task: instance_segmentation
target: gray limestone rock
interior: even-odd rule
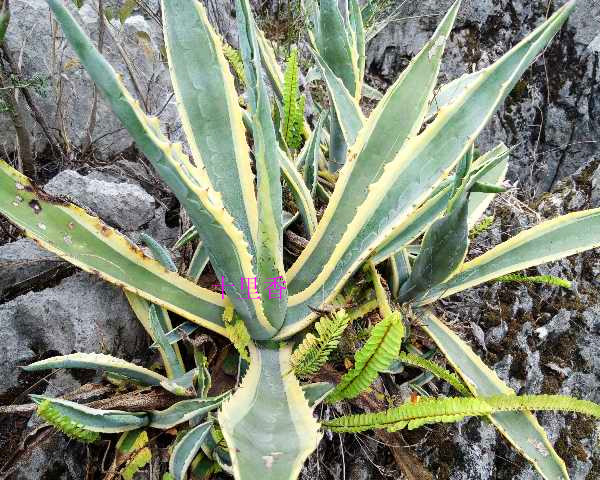
[[[20,240],[0,246],[0,270],[2,273],[0,276],[0,298],[8,291],[17,289],[21,286],[26,286],[37,278],[56,272],[64,263],[60,258],[40,247],[32,239],[20,239]]]
[[[79,273],[62,281],[58,286],[38,292],[28,293],[0,306],[0,342],[4,347],[0,352],[0,376],[3,380],[0,385],[0,395],[19,385],[19,366],[26,364],[35,358],[49,353],[58,354],[68,354],[75,351],[88,352],[102,352],[125,358],[131,357],[141,352],[146,343],[146,336],[130,308],[122,292],[103,281],[85,273]]]
[[[80,206],[86,207],[108,223],[124,231],[132,231],[136,230],[153,219],[155,211],[155,203],[154,198],[144,191],[140,186],[129,183],[116,183],[83,176],[72,170],[65,170],[53,178],[45,187],[45,191],[52,195],[61,195],[71,199]]]

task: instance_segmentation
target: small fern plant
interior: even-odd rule
[[[307,33],[308,47],[330,97],[300,121],[297,54],[294,49],[284,76],[270,43],[257,27],[248,0],[236,0],[244,91],[237,90],[227,57],[241,76],[239,58],[227,49],[209,22],[203,5],[195,0],[162,0],[165,45],[176,98],[191,157],[162,132],[159,120],[145,113],[60,0],[46,0],[70,44],[105,99],[194,223],[178,244],[200,240],[191,263],[182,275],[163,247],[146,238],[152,256],[84,210],[47,194],[6,163],[0,163],[0,212],[48,250],[122,288],[162,358],[164,375],[111,357],[82,353],[52,358],[29,366],[30,371],[47,368],[102,368],[111,375],[148,388],[163,388],[181,399],[165,410],[130,412],[97,409],[60,399],[34,396],[41,416],[65,433],[90,442],[99,434],[148,429],[177,430],[166,478],[183,479],[190,468],[203,468],[205,457],[240,480],[297,478],[306,458],[316,449],[325,428],[341,431],[413,428],[436,422],[453,422],[468,416],[485,416],[547,479],[568,478],[568,472],[531,411],[551,409],[600,416],[597,404],[559,396],[516,396],[433,311],[432,305],[439,299],[508,274],[600,246],[600,209],[572,213],[537,225],[467,262],[470,229],[476,225],[504,179],[509,151],[503,144],[475,158],[473,146],[479,134],[526,70],[564,24],[576,3],[569,1],[491,66],[438,87],[438,75],[443,52],[461,4],[456,0],[432,36],[366,118],[361,108],[367,37],[358,0],[306,0],[304,4],[311,28]],[[381,413],[345,417],[319,422],[312,409],[325,397],[329,403],[361,395],[393,361],[420,368],[449,382],[461,396],[420,399]],[[250,362],[239,389],[208,398],[211,385],[203,352],[194,352],[195,366],[187,367],[179,346],[199,327],[229,338]],[[367,314],[373,324],[351,367],[337,385],[303,382],[321,367],[352,321]],[[406,318],[410,313],[447,359],[455,374],[424,358],[409,357]],[[149,460],[142,445],[132,455],[125,475],[131,475]],[[283,244],[286,228],[305,239],[294,256]],[[216,277],[214,289],[201,288],[196,282],[209,262]],[[385,262],[393,271],[389,284],[396,302],[390,304],[379,270]],[[170,312],[188,321],[173,327]],[[365,266],[372,281],[363,281]]]
[[[293,48],[289,56],[284,77],[283,114],[283,120],[281,126],[281,135],[288,148],[292,150],[298,150],[301,145],[302,136],[304,125],[305,103],[305,95],[300,96],[299,85],[299,76],[298,53],[297,49]]]

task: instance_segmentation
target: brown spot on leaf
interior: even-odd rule
[[[41,213],[42,209],[41,205],[40,204],[37,200],[33,199],[28,204],[35,214],[37,214]]]

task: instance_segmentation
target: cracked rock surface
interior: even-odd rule
[[[572,290],[546,285],[541,285],[491,282],[443,301],[439,311],[482,357],[510,387],[520,394],[560,394],[600,402],[600,293],[599,288],[600,256],[596,250],[526,271],[532,275],[554,275],[574,282]],[[514,450],[510,449],[494,428],[478,419],[469,419],[457,425],[436,426],[420,449],[436,480],[510,479],[533,480],[540,477]],[[509,196],[502,196],[490,208],[496,218],[492,227],[475,240],[472,251],[484,251],[505,239],[502,232],[516,233],[546,218],[594,206],[595,196],[590,180],[596,174],[600,162],[593,161],[556,186],[554,192],[544,195],[531,209]],[[600,456],[596,446],[600,437],[600,423],[588,417],[571,414],[544,412],[537,416],[558,453],[566,462],[572,480],[593,480],[600,477]],[[485,350],[471,332],[469,322],[477,323],[485,334]]]

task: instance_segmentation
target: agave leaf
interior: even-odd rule
[[[186,230],[177,241],[172,248],[174,251],[181,248],[198,238],[198,233],[195,226],[192,226]]]
[[[372,185],[381,178],[386,166],[394,160],[409,136],[417,133],[420,128],[429,97],[435,84],[445,41],[455,19],[458,7],[458,2],[444,19],[433,38],[410,64],[371,115],[349,154],[348,162],[341,172],[333,195],[312,240],[288,273],[290,294],[303,293],[295,299],[295,304],[312,302],[312,306],[316,306],[322,302],[322,282],[314,282],[318,278],[329,278],[336,261],[330,262],[331,256],[344,236],[349,234],[349,226],[369,194],[374,191]],[[413,191],[405,185],[420,185],[419,189],[425,189],[428,182],[423,178],[418,182],[406,172],[403,177],[408,182],[398,181],[398,190]],[[416,174],[420,174],[424,167],[419,160],[411,164]],[[311,299],[313,289],[319,291],[319,300]],[[292,322],[299,314],[304,316],[307,310],[290,315]],[[379,210],[378,217],[389,216],[387,211]],[[437,168],[433,166],[429,170],[434,176]],[[372,215],[377,210],[370,209]]]
[[[204,440],[210,433],[212,422],[206,422],[195,427],[188,431],[174,447],[169,463],[169,471],[175,480],[184,480],[188,469],[197,453],[200,451],[201,445]]]
[[[366,58],[366,38],[361,9],[358,0],[350,0],[349,3],[350,10],[349,11],[350,15],[349,16],[350,24],[354,38],[355,48],[357,54],[357,58],[356,60],[358,72],[357,78],[362,90],[365,70]]]
[[[362,96],[369,99],[378,101],[382,99],[384,95],[381,92],[375,88],[365,83],[364,83],[362,87]]]
[[[156,410],[148,412],[149,420],[150,418],[149,427],[165,430],[169,429],[188,421],[200,419],[209,412],[218,408],[229,395],[229,391],[219,396],[212,398],[183,400],[165,410],[159,411]]]
[[[330,112],[329,119],[330,119],[329,126],[329,152],[327,165],[330,172],[337,172],[342,168],[346,162],[347,158],[348,148],[342,128],[338,119],[338,114]]]
[[[195,240],[199,237],[195,226],[192,226],[183,233],[172,248],[174,250],[180,249],[191,242]],[[205,248],[202,252],[201,242],[195,252],[196,253],[200,251],[197,262],[191,262],[196,263],[196,267],[193,270],[194,276],[190,275],[191,265],[188,269],[188,277],[193,279],[194,277],[200,269],[200,265],[204,258],[208,253]],[[286,229],[296,220],[297,216],[290,213],[291,212],[283,211],[283,228]]]
[[[187,275],[192,281],[197,282],[204,271],[209,262],[209,255],[207,250],[203,244],[199,244],[196,248],[193,256],[188,267]]]
[[[105,410],[95,409],[66,400],[39,395],[30,395],[31,399],[38,405],[45,401],[49,401],[53,408],[62,415],[69,418],[73,422],[90,431],[102,433],[119,433],[137,429],[148,425],[149,419],[145,413],[134,413],[116,410]]]
[[[450,199],[450,187],[449,183],[436,194],[429,199],[403,222],[397,226],[383,243],[376,248],[373,258],[375,263],[379,263],[394,253],[400,250],[413,241],[442,213]],[[501,144],[478,159],[473,166],[477,167],[487,162],[502,158],[498,165],[485,174],[482,178],[491,183],[501,183],[505,178],[508,166],[508,150],[505,144]],[[485,211],[493,199],[495,194],[472,193],[469,199],[468,223],[470,228],[474,225]]]
[[[315,38],[316,49],[336,76],[340,78],[348,91],[357,99],[360,92],[359,71],[355,51],[353,55],[353,48],[346,27],[346,22],[338,6],[338,0],[322,0],[320,4],[318,24],[314,26],[319,30]]]
[[[314,25],[316,31],[310,34],[314,48],[323,59],[322,63],[330,69],[334,77],[340,78],[341,83],[354,99],[358,101],[361,89],[360,84],[358,62],[358,54],[351,29],[347,28],[349,24],[347,2],[340,3],[336,0],[322,0],[320,4],[320,9],[316,9],[316,13]],[[343,116],[341,112],[330,116],[329,167],[330,171],[337,171],[346,163],[348,144],[340,120]],[[334,100],[334,110],[338,110]]]
[[[468,152],[458,166],[447,207],[445,216],[437,220],[432,224],[424,235],[419,254],[413,265],[410,277],[402,286],[398,295],[399,301],[405,303],[413,300],[449,278],[463,263],[469,244],[469,229],[468,220],[470,191],[478,180],[503,163],[503,155],[482,163],[474,172],[470,173],[472,157],[472,152]]]
[[[390,273],[388,279],[388,284],[391,292],[394,298],[397,299],[400,288],[408,279],[411,274],[411,265],[408,250],[404,248],[389,257]]]
[[[280,179],[280,157],[284,155],[280,150],[271,115],[270,102],[267,89],[262,74],[262,68],[255,23],[248,0],[237,0],[237,11],[240,34],[240,46],[245,68],[248,90],[249,105],[252,116],[255,161],[257,173],[257,192],[259,209],[256,254],[258,289],[266,318],[272,328],[278,331],[283,324],[287,303],[287,289],[280,290],[278,295],[271,295],[270,283],[281,281],[285,283],[285,269],[283,263],[283,226],[282,189]],[[262,332],[249,323],[248,329],[253,337],[259,339],[269,339],[268,332]]]
[[[600,246],[600,209],[593,209],[567,214],[542,223],[532,228],[522,232],[471,261],[464,264],[459,273],[430,292],[420,300],[421,304],[429,303],[439,298],[445,297],[507,274],[576,254]]]
[[[463,341],[430,312],[424,310],[421,318],[422,326],[426,332],[434,341],[456,371],[462,378],[473,395],[479,397],[485,397],[497,395],[511,395],[515,393],[498,378],[495,372],[485,365],[467,344]],[[507,412],[491,414],[488,418],[517,450],[529,460],[545,479],[568,479],[569,477],[564,463],[557,454],[550,443],[546,434],[537,421],[534,415],[528,412]]]
[[[192,397],[196,396],[196,392],[194,383],[198,373],[198,368],[191,369],[179,377],[166,379],[161,383],[161,387],[177,396],[188,397]]]
[[[312,200],[311,192],[308,188],[302,177],[295,166],[285,154],[279,150],[278,155],[281,170],[283,177],[291,192],[295,202],[302,217],[306,234],[310,238],[316,229],[318,221],[314,204]]]
[[[488,68],[478,81],[444,111],[419,135],[406,141],[397,157],[381,171],[381,178],[367,188],[368,196],[361,206],[343,214],[338,211],[328,217],[328,211],[335,208],[339,201],[335,194],[313,238],[288,274],[291,297],[285,326],[275,338],[284,338],[306,327],[315,317],[309,306],[317,307],[330,300],[350,276],[395,227],[413,212],[444,179],[457,162],[461,159],[500,103],[508,94],[520,76],[560,28],[575,5],[570,2],[561,8],[547,21],[496,63]],[[340,175],[336,189],[346,194],[348,190],[346,173],[349,168]],[[330,222],[339,215],[349,215],[351,222]],[[364,148],[358,158],[346,165],[360,164]],[[340,231],[332,232],[331,224],[337,225]],[[369,131],[368,125],[360,136]],[[322,237],[324,231],[332,234]],[[369,142],[378,135],[371,135]],[[335,244],[329,243],[334,238]]]
[[[285,78],[273,49],[261,30],[257,28],[256,30],[258,43],[262,62],[278,102],[283,104],[284,90],[284,84]]]
[[[303,177],[305,183],[313,196],[316,190],[318,178],[319,162],[321,155],[321,140],[323,125],[326,119],[326,114],[322,113],[313,132],[311,134],[299,156],[297,165],[304,167]]]
[[[258,213],[249,153],[237,94],[227,61],[222,52],[222,42],[209,23],[204,6],[200,3],[187,0],[162,0],[162,8],[165,43],[174,90],[177,99],[184,130],[198,168],[204,168],[214,189],[221,193],[224,206],[234,218],[236,226],[242,231],[252,253],[252,245],[257,233]]]
[[[155,304],[151,304],[141,297],[131,292],[126,292],[126,296],[132,308],[138,319],[152,339],[157,344],[168,378],[172,379],[180,377],[185,374],[183,360],[178,346],[170,344],[164,333],[173,329],[169,313],[166,309]],[[170,256],[166,250],[157,243],[152,240],[150,243],[154,255],[162,259],[161,263],[172,271],[176,271],[175,264],[169,265]],[[144,240],[149,241],[150,237]]]
[[[327,382],[319,382],[301,386],[310,407],[314,409],[317,406],[334,390],[335,386],[334,384]]]
[[[183,375],[183,361],[178,347],[170,345],[164,333],[173,329],[171,320],[167,310],[155,304],[150,303],[143,298],[131,292],[124,292],[134,313],[152,340],[157,343],[157,347],[163,361],[168,378],[174,378]]]
[[[48,400],[40,400],[40,401],[36,410],[36,414],[50,424],[56,429],[73,439],[86,443],[92,443],[97,441],[100,437],[99,433],[88,430],[54,407],[52,403]]]
[[[418,238],[428,227],[433,222],[443,213],[450,198],[450,184],[447,182],[445,188],[430,198],[421,206],[410,215],[392,231],[386,240],[384,240],[375,250],[372,258],[375,264],[380,263],[395,254],[401,251]]]
[[[481,182],[475,182],[471,191],[481,193],[503,193],[507,191],[505,187],[497,185],[489,184]]]
[[[158,119],[148,117],[133,99],[114,70],[100,54],[60,0],[47,0],[49,5],[73,49],[116,115],[127,129],[139,148],[151,162],[157,172],[170,188],[190,216],[210,254],[212,265],[218,277],[224,279],[225,289],[241,316],[257,331],[266,337],[274,334],[275,330],[266,319],[259,299],[245,299],[237,285],[240,278],[255,278],[251,248],[242,230],[235,225],[235,220],[226,209],[220,193],[215,191],[205,170],[198,168],[183,152],[181,144],[171,144],[161,131]]]
[[[278,348],[269,348],[265,345],[250,346],[251,358],[250,366],[239,389],[235,393],[224,405],[218,418],[231,454],[234,472],[236,480],[254,480],[258,478],[266,480],[296,479],[306,458],[316,447],[321,437],[318,424],[312,416],[312,412],[296,378],[290,372],[291,345],[284,344]]]
[[[155,240],[150,236],[143,232],[140,237],[142,241],[150,250],[154,259],[160,263],[171,272],[177,272],[177,267],[174,262],[168,250],[161,245]]]
[[[353,145],[366,122],[360,106],[357,101],[350,93],[344,85],[343,81],[338,77],[334,73],[317,51],[311,50],[322,72],[332,99],[337,120],[343,134],[344,139],[347,145]]]
[[[468,210],[468,203],[465,197],[453,211],[435,221],[426,232],[421,245],[421,250],[413,265],[410,277],[401,287],[398,297],[402,304],[410,301],[444,281],[449,277],[460,267],[466,255],[469,243],[467,218]]]
[[[148,257],[125,237],[75,206],[50,197],[40,191],[25,177],[0,160],[0,212],[12,222],[25,230],[27,235],[35,240],[42,246],[88,272],[98,274],[104,279],[181,315],[218,333],[225,332],[222,320],[223,302],[220,296],[197,286],[176,274],[168,271],[157,262]]]
[[[502,144],[492,150],[492,155],[485,155],[479,160],[486,161],[489,159],[493,161],[495,157],[502,157],[502,160],[481,177],[481,180],[493,184],[501,184],[504,182],[508,168],[508,149]],[[479,221],[496,195],[495,193],[475,192],[472,191],[469,200],[468,224],[470,229],[474,227]]]
[[[466,89],[477,81],[483,72],[483,70],[469,74],[465,74],[458,78],[444,85],[438,90],[436,92],[431,102],[427,116],[427,118],[431,118],[437,114],[441,109],[447,106],[462,95]]]
[[[101,369],[111,373],[120,375],[145,385],[152,386],[157,386],[168,378],[155,372],[126,361],[107,355],[101,354],[75,353],[69,355],[53,357],[33,363],[23,368],[26,371],[36,371],[61,368],[70,369]]]
[[[172,379],[180,377],[185,374],[183,361],[180,353],[176,345],[172,346],[168,341],[164,333],[172,328],[172,324],[167,310],[156,305],[149,305],[148,316],[149,325],[151,333],[151,337],[155,342],[159,344],[159,349],[161,353],[168,378]]]
[[[176,343],[181,340],[195,332],[199,327],[197,324],[190,322],[184,322],[168,332],[166,332],[166,337],[170,344]],[[158,348],[158,344],[154,343],[156,344],[151,345],[151,348]]]

